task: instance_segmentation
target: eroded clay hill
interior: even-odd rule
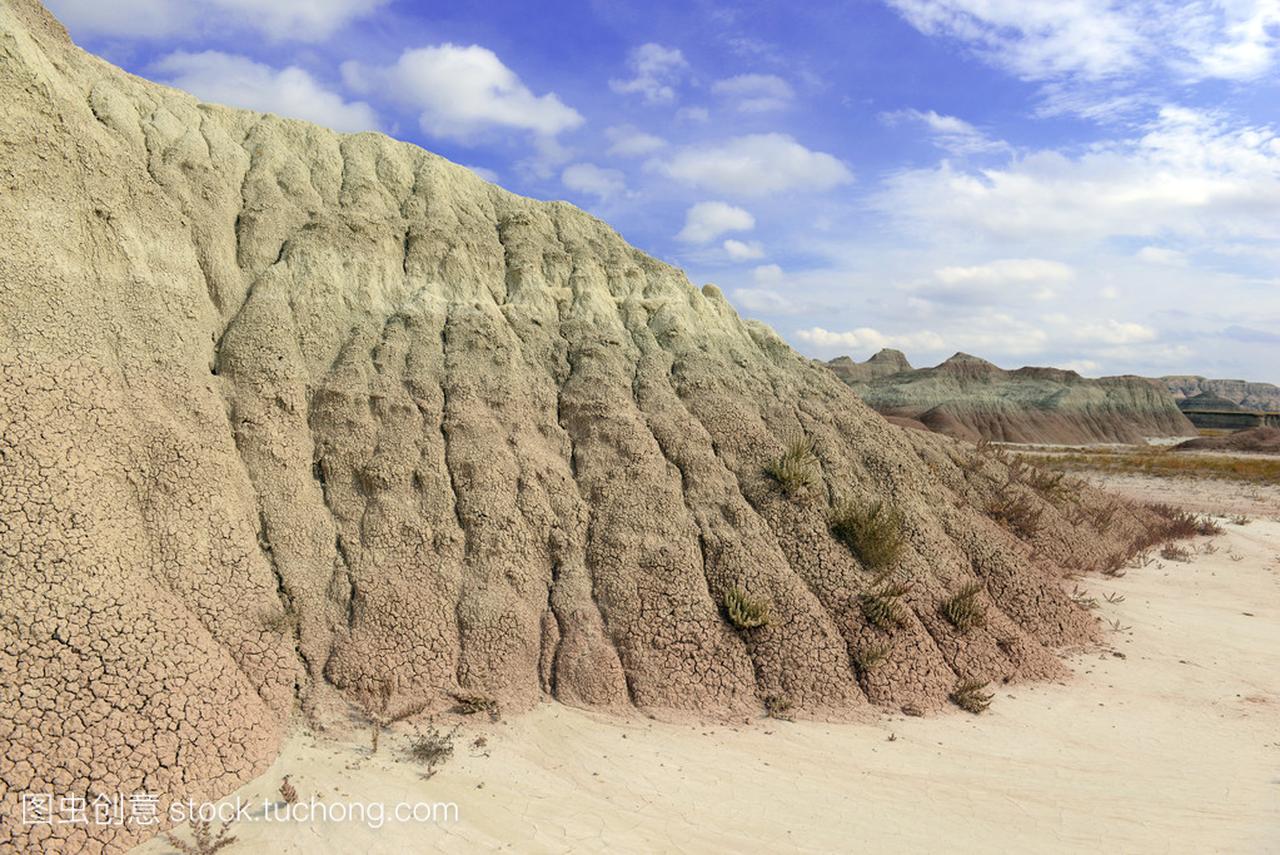
[[[1061,592],[1061,574],[1118,558],[1150,530],[1152,516],[1080,488],[1064,490],[944,438],[893,429],[828,371],[799,357],[765,327],[742,322],[715,288],[694,289],[681,273],[628,246],[610,227],[567,205],[521,199],[426,151],[373,134],[343,136],[297,121],[200,104],[188,95],[136,79],[73,47],[61,27],[36,4],[0,3],[0,376],[0,849],[115,850],[138,836],[120,827],[24,826],[14,821],[21,793],[219,796],[265,768],[291,715],[339,709],[360,691],[394,685],[396,698],[445,709],[458,691],[486,695],[517,711],[546,698],[591,707],[689,710],[710,716],[758,714],[768,698],[802,715],[843,715],[869,706],[939,709],[962,677],[996,681],[1047,676],[1059,669],[1050,649],[1090,639],[1094,620]],[[890,567],[871,567],[831,534],[827,516],[838,499],[866,509],[881,501],[906,543]],[[815,483],[787,494],[762,469],[800,435],[813,439]],[[983,622],[963,632],[941,615],[940,603],[972,583]],[[723,605],[735,593],[769,609],[762,626],[740,629]],[[894,619],[874,626],[876,596],[889,597]]]
[[[1167,394],[1143,378],[1126,376],[1086,379],[1073,371],[1029,366],[1009,372],[979,358],[961,352],[933,368],[912,369],[898,351],[887,351],[889,358],[877,354],[864,364],[841,358],[827,364],[873,408],[889,417],[921,424],[934,431],[972,441],[983,439],[1000,442],[1076,444],[1142,442],[1145,437],[1195,436],[1195,429]]]

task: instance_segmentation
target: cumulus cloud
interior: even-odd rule
[[[101,0],[49,0],[48,6],[77,38],[101,37],[150,39],[154,38],[191,37],[218,31],[251,30],[273,40],[324,41],[353,21],[368,16],[390,0],[275,0],[266,4],[255,0],[114,0],[108,3]]]
[[[603,168],[591,163],[575,163],[565,168],[561,175],[562,184],[572,190],[593,195],[603,199],[619,194],[625,190],[625,180],[622,172],[618,170]]]
[[[1110,319],[1102,322],[1089,322],[1085,323],[1069,322],[1070,335],[1076,339],[1082,341],[1116,345],[1140,343],[1154,341],[1157,337],[1156,331],[1148,326],[1134,322],[1124,322]]]
[[[802,314],[809,310],[809,305],[790,296],[785,296],[769,288],[736,288],[731,294],[732,299],[741,309],[758,314],[778,316],[792,316]]]
[[[721,246],[732,260],[739,261],[756,260],[764,257],[766,253],[759,242],[745,242],[734,239],[726,239]]]
[[[764,74],[744,74],[716,81],[711,88],[712,93],[726,98],[741,112],[751,113],[772,111],[787,108],[794,97],[794,90],[786,81],[776,75]]]
[[[1280,208],[1280,137],[1274,127],[1232,126],[1216,115],[1167,106],[1141,136],[1095,144],[1079,154],[1047,150],[1011,156],[1003,166],[967,170],[947,161],[934,168],[901,172],[887,181],[886,190],[875,203],[887,214],[934,234],[947,230],[965,236],[978,232],[1003,240],[1014,238],[1093,239],[1170,236],[1273,241],[1280,237],[1280,220],[1273,213]]]
[[[825,191],[854,180],[847,166],[831,154],[809,150],[787,134],[769,133],[735,137],[725,141],[684,147],[667,160],[651,161],[650,168],[682,183],[723,193],[744,196],[755,196],[796,191]]]
[[[609,155],[617,157],[638,157],[651,154],[665,147],[668,143],[662,138],[629,125],[608,127],[604,133],[611,144],[607,151]]]
[[[424,133],[467,143],[491,129],[524,130],[546,140],[583,124],[583,117],[554,93],[535,95],[493,51],[478,45],[465,46],[446,43],[441,45],[405,50],[393,66],[378,68],[351,62],[342,65],[343,78],[352,89],[364,93],[381,92],[419,111],[419,122]]]
[[[984,300],[1004,300],[1016,295],[1026,295],[1038,300],[1049,300],[1056,295],[1055,287],[1074,278],[1076,272],[1068,265],[1056,261],[1034,258],[997,259],[980,265],[943,267],[933,271],[935,281],[917,289],[917,293],[926,298],[946,302],[974,302]]]
[[[242,56],[214,51],[191,53],[178,51],[158,59],[151,68],[164,82],[188,91],[205,100],[314,122],[341,132],[372,130],[378,127],[377,116],[367,103],[344,101],[339,94],[322,86],[307,71],[294,66],[276,69]]]
[[[1187,257],[1184,252],[1172,248],[1153,246],[1144,246],[1135,254],[1136,258],[1147,263],[1170,266],[1187,266]]]
[[[935,145],[955,155],[964,155],[1008,150],[1009,146],[1003,141],[992,139],[973,125],[955,116],[943,115],[931,110],[927,111],[909,109],[882,114],[882,120],[891,125],[907,122],[918,123],[926,129]]]
[[[1068,4],[1057,0],[887,0],[911,24],[926,35],[950,39],[967,46],[990,63],[1024,80],[1044,83],[1050,108],[1100,117],[1129,109],[1143,98],[1138,83],[1162,78],[1173,84],[1210,79],[1255,80],[1270,72],[1280,54],[1280,5],[1273,0],[1140,0],[1120,4],[1109,0],[1077,0]]]
[[[944,339],[939,335],[929,330],[903,334],[886,334],[870,327],[860,327],[850,331],[836,332],[816,326],[794,332],[797,339],[826,351],[841,349],[862,351],[867,350],[877,351],[883,348],[937,350],[944,347]]]
[[[691,206],[686,213],[684,226],[677,236],[679,240],[689,243],[706,243],[728,232],[752,230],[755,225],[755,217],[748,211],[721,201],[705,201]]]
[[[639,94],[647,104],[671,103],[676,97],[674,85],[681,77],[688,64],[680,50],[655,43],[645,43],[630,52],[628,66],[634,76],[626,79],[613,79],[609,81],[610,88],[618,94]]]

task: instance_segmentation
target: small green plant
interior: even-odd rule
[[[897,559],[904,545],[902,516],[896,509],[888,508],[881,502],[877,501],[868,506],[858,506],[850,500],[842,500],[835,505],[829,516],[829,527],[834,536],[846,544],[867,568],[877,570],[887,567]]]
[[[888,657],[889,647],[885,644],[872,643],[861,647],[854,652],[851,658],[854,666],[859,676],[864,676],[879,667]]]
[[[907,618],[907,609],[901,598],[910,591],[910,583],[898,580],[893,580],[882,574],[876,581],[870,590],[859,595],[859,601],[863,614],[872,625],[886,630],[903,625]]]
[[[985,624],[985,611],[978,598],[983,586],[979,582],[975,581],[966,584],[955,594],[943,602],[940,608],[942,615],[962,633]]]
[[[787,496],[792,497],[819,483],[819,466],[815,451],[815,444],[812,438],[802,434],[786,440],[782,455],[766,464],[764,472],[777,482]]]
[[[988,515],[1008,528],[1022,539],[1032,539],[1040,530],[1042,509],[1035,506],[1030,496],[1020,492],[1011,490],[990,501],[987,507]]]
[[[780,694],[771,694],[763,697],[763,702],[766,715],[771,718],[787,721],[792,721],[793,717],[790,712],[793,703],[786,697]]]
[[[473,715],[481,713],[487,714],[491,721],[497,721],[500,713],[498,702],[494,699],[484,695],[463,693],[453,695],[455,702],[454,711],[463,715]]]
[[[754,598],[738,587],[733,587],[726,591],[724,598],[724,605],[725,611],[731,623],[739,629],[753,629],[767,625],[770,619],[770,606],[768,602],[760,599]]]
[[[1123,594],[1112,592],[1104,595],[1104,599],[1109,603],[1114,604],[1119,604],[1124,602],[1126,598]]]
[[[447,732],[437,729],[434,724],[428,724],[425,731],[419,731],[410,743],[408,751],[410,758],[416,762],[427,766],[426,778],[430,778],[435,774],[436,768],[452,758],[454,751],[454,739],[458,730],[456,726]]]
[[[977,715],[989,707],[994,695],[984,691],[989,683],[971,678],[959,681],[950,696],[951,701],[964,710]]]
[[[229,835],[231,821],[222,822],[215,835],[212,821],[192,817],[187,824],[193,841],[187,842],[170,832],[165,835],[169,843],[183,855],[212,855],[222,849],[235,843],[237,839],[234,835]]]

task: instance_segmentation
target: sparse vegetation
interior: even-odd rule
[[[211,855],[236,842],[237,837],[229,834],[231,821],[222,822],[215,835],[212,821],[193,818],[187,824],[192,839],[189,843],[169,831],[165,836],[169,843],[183,855]]]
[[[859,676],[866,675],[881,665],[887,658],[889,649],[886,644],[873,643],[861,647],[855,651],[851,658],[854,666]]]
[[[421,712],[427,706],[425,701],[414,702],[396,710],[392,710],[392,700],[396,691],[396,681],[392,678],[381,682],[371,688],[364,688],[357,697],[362,712],[371,725],[371,753],[377,754],[381,734],[386,728]]]
[[[883,575],[876,580],[871,589],[859,596],[859,602],[864,615],[870,623],[878,628],[888,630],[903,624],[907,617],[907,609],[901,598],[910,591],[910,583],[904,581],[891,579],[887,575]]]
[[[957,593],[944,601],[940,607],[941,614],[954,626],[963,633],[970,629],[981,626],[985,623],[985,611],[978,599],[983,586],[978,581],[966,583]]]
[[[1091,596],[1085,591],[1075,585],[1071,594],[1072,601],[1083,608],[1090,609],[1095,609],[1099,607],[1099,602],[1096,597]]]
[[[753,629],[767,625],[770,619],[771,611],[770,605],[767,601],[751,597],[739,587],[733,587],[726,591],[724,598],[724,608],[730,622],[739,629]]]
[[[1115,593],[1110,593],[1104,594],[1104,598],[1108,603],[1115,604],[1119,604],[1124,602],[1126,598],[1123,594]]]
[[[777,482],[787,496],[792,497],[819,483],[819,464],[815,452],[814,439],[802,434],[786,440],[782,455],[766,464],[764,472]]]
[[[410,743],[408,752],[411,759],[427,767],[426,777],[430,778],[435,774],[437,767],[451,759],[454,752],[454,739],[458,730],[456,726],[448,731],[441,731],[432,723],[427,725],[425,731],[419,731]]]
[[[1005,526],[1022,539],[1029,539],[1034,537],[1040,529],[1042,509],[1037,507],[1027,494],[1011,490],[992,500],[987,507],[988,515]]]
[[[1161,549],[1160,556],[1166,560],[1187,563],[1191,561],[1193,553],[1189,548],[1175,543],[1168,543]]]
[[[766,715],[770,718],[786,721],[795,720],[790,712],[793,703],[786,696],[779,694],[771,694],[763,697],[763,702]]]
[[[895,561],[900,554],[904,544],[902,515],[895,509],[887,507],[878,501],[866,506],[860,506],[847,499],[837,503],[830,513],[829,520],[830,530],[835,537],[845,543],[866,568],[877,570],[888,567]]]
[[[499,703],[494,699],[483,694],[453,694],[455,702],[454,711],[463,715],[472,715],[483,713],[487,715],[491,721],[497,721],[500,714]]]
[[[1107,449],[1091,449],[1086,451],[1037,455],[1041,465],[1065,471],[1091,470],[1123,473],[1130,472],[1162,477],[1192,477],[1213,478],[1250,483],[1275,483],[1280,480],[1280,460],[1272,458],[1250,458],[1239,456],[1176,453],[1166,450],[1115,451]]]
[[[970,678],[959,681],[950,696],[951,701],[964,710],[977,715],[989,708],[994,695],[984,691],[988,683],[976,679]]]
[[[279,791],[284,802],[291,805],[297,802],[298,795],[296,788],[291,784],[289,775],[285,775],[282,780]]]
[[[1229,517],[1230,524],[1238,526],[1244,526],[1248,525],[1253,521],[1249,517],[1243,514],[1237,514]]]

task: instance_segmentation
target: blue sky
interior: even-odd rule
[[[525,195],[566,199],[609,221],[634,244],[723,289],[743,315],[767,321],[804,354],[865,358],[884,346],[901,348],[916,365],[933,364],[961,349],[1003,365],[1054,364],[1090,375],[1191,373],[1280,381],[1280,0],[1076,0],[897,0],[831,3],[591,2],[431,4],[392,0],[122,0],[48,0],[78,43],[135,73],[184,88],[208,100],[304,118],[346,131],[377,130],[435,151]]]

